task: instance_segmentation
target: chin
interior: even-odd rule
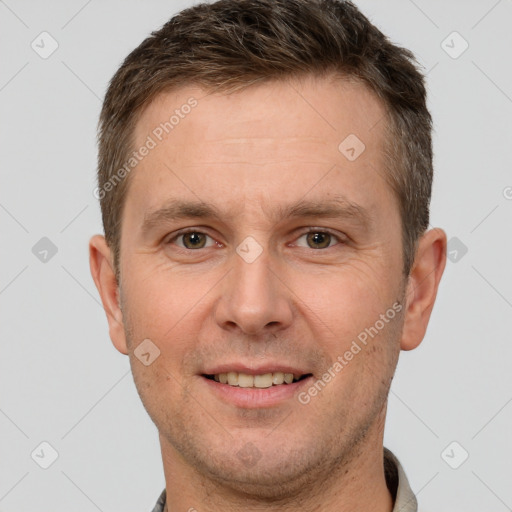
[[[259,503],[263,498],[275,502],[281,499],[285,500],[297,495],[298,492],[306,486],[313,476],[306,461],[302,460],[297,460],[292,457],[285,457],[282,461],[277,459],[264,461],[263,457],[258,462],[252,466],[241,464],[232,459],[226,460],[227,464],[215,465],[209,464],[208,470],[208,477],[224,487],[248,499],[253,499]]]
[[[284,439],[275,432],[270,435],[268,430],[260,435],[249,435],[241,433],[227,439],[225,443],[211,443],[211,439],[203,437],[204,441],[199,443],[197,438],[182,439],[178,441],[180,453],[192,467],[207,479],[247,500],[253,499],[261,503],[261,499],[275,502],[288,499],[299,494],[311,485],[313,489],[319,480],[324,481],[333,469],[330,464],[331,458],[325,444],[319,445],[315,443],[314,437],[309,435],[307,439],[293,438],[289,435]]]

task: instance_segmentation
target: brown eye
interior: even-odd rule
[[[187,233],[183,233],[178,239],[181,238],[183,242],[183,246],[188,249],[196,249],[205,247],[207,235],[197,232],[191,232]]]
[[[329,247],[331,240],[331,234],[324,232],[311,232],[306,235],[307,242],[309,247],[313,249],[321,249]]]
[[[182,230],[176,233],[172,237],[167,239],[165,243],[169,246],[173,246],[182,250],[185,251],[205,249],[216,247],[220,248],[223,244],[220,244],[211,236],[201,231],[196,231],[195,229],[191,228]]]
[[[338,245],[343,246],[344,244],[345,238],[343,234],[339,235],[320,228],[309,228],[309,230],[305,232],[299,237],[294,245],[300,247],[308,249],[328,249]]]

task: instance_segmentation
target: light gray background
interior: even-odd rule
[[[127,53],[190,1],[77,0],[48,2],[0,0],[0,121],[1,158],[0,217],[1,226],[0,261],[1,354],[0,359],[0,511],[149,511],[165,485],[156,430],[139,401],[129,369],[128,358],[119,354],[110,343],[105,317],[89,272],[87,246],[90,235],[102,231],[98,202],[94,199],[97,119],[107,83]],[[435,181],[431,224],[445,228],[449,237],[452,261],[448,262],[426,339],[418,350],[402,354],[390,397],[385,444],[399,456],[425,512],[471,512],[512,510],[511,372],[512,254],[512,140],[511,1],[360,0],[356,3],[391,39],[413,50],[428,73],[429,103],[435,122]],[[42,31],[48,31],[60,47],[45,60],[30,47]],[[48,237],[59,250],[45,264],[31,250],[42,237]],[[49,442],[60,456],[47,470],[38,465],[50,452],[42,443]],[[464,42],[450,33],[457,31],[470,45],[457,59],[445,52],[459,53]],[[466,450],[470,457],[457,469],[452,469],[441,455],[455,467]],[[455,440],[459,445],[445,450]]]

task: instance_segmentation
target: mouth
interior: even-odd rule
[[[233,387],[246,388],[257,388],[261,389],[287,385],[304,380],[312,375],[311,373],[307,374],[299,374],[280,372],[280,371],[255,375],[239,372],[231,371],[229,372],[214,374],[203,374],[202,376],[210,380]]]

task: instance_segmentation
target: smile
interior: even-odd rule
[[[292,384],[293,382],[297,382],[311,375],[312,374],[299,375],[291,373],[278,372],[259,374],[261,375],[252,375],[240,372],[230,371],[232,372],[222,373],[211,375],[205,375],[203,376],[209,379],[224,384],[235,387],[248,388],[268,388],[285,384]]]

